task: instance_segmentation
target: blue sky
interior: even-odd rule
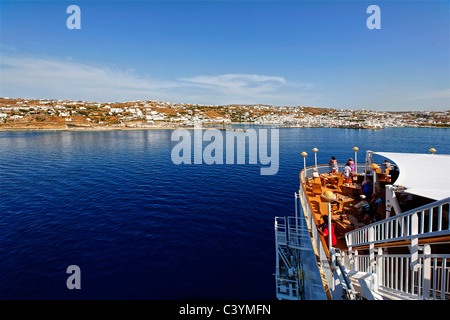
[[[75,99],[98,101],[162,100],[176,102],[208,104],[255,103],[280,105],[382,110],[450,110],[450,1],[444,1],[210,1],[0,1],[0,96],[31,98]],[[81,8],[81,30],[70,30],[66,27],[67,7],[73,3]],[[374,4],[381,8],[381,30],[370,30],[366,27],[367,7]]]

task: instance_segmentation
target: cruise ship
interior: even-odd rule
[[[300,183],[298,192],[294,192],[295,216],[275,217],[276,270],[275,275],[277,300],[450,300],[450,224],[449,215],[450,193],[450,155],[440,155],[432,148],[425,154],[365,151],[365,163],[357,163],[358,148],[354,147],[355,162],[340,163],[335,167],[330,164],[317,164],[317,148],[313,149],[316,158],[314,166],[306,166],[307,153],[303,152],[303,168],[299,175]]]

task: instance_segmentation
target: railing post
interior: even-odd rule
[[[374,228],[372,225],[368,230],[369,251],[369,268],[368,272],[374,272],[375,262],[374,242]]]
[[[441,231],[442,229],[443,213],[442,206],[443,206],[442,204],[438,206],[438,230],[436,231]]]
[[[349,266],[347,266],[351,269],[354,269],[355,263],[354,265],[355,257],[352,248],[352,235],[351,235],[347,238],[348,254],[348,262]]]
[[[378,248],[377,261],[375,272],[377,275],[377,279],[378,283],[377,284],[378,286],[382,285],[381,281],[383,278],[384,277],[383,272],[382,262],[383,256],[383,250],[382,248]]]
[[[446,273],[447,258],[443,258],[442,261],[442,267],[441,284],[441,299],[444,300],[445,300],[445,296],[446,290],[445,291],[447,280],[447,271]]]
[[[410,252],[411,256],[411,270],[412,272],[416,271],[419,266],[419,257],[418,253],[419,249],[418,240],[417,234],[418,236],[418,214],[416,211],[416,213],[410,216],[411,240]]]
[[[431,253],[431,249],[430,245],[425,245],[424,247],[423,262],[423,298],[427,300],[430,299],[431,276],[431,259],[430,255]]]

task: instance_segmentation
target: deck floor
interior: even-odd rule
[[[360,201],[355,195],[355,185],[353,184],[347,185],[327,184],[321,187],[319,192],[311,187],[307,187],[307,195],[317,222],[320,224],[324,222],[323,217],[324,215],[328,215],[328,204],[321,196],[322,193],[328,190],[333,192],[338,200],[331,203],[331,216],[337,240],[337,244],[334,246],[340,249],[347,249],[347,247],[344,236],[346,232],[350,231],[362,226],[366,225],[356,213],[352,213],[356,210],[347,210],[356,204]],[[348,213],[344,214],[341,219],[341,213]]]

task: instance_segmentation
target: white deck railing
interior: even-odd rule
[[[350,258],[346,256],[345,263],[345,267],[350,270],[376,274],[379,282],[378,287],[385,293],[398,298],[419,299],[450,299],[450,254],[444,254],[440,255],[434,254],[419,254],[417,268],[411,269],[411,255],[407,254],[383,254],[383,250],[379,250],[375,255],[376,267],[372,266],[370,255],[356,255]]]
[[[348,249],[348,255],[345,260],[345,267],[350,270],[377,274],[379,288],[385,292],[400,295],[400,297],[411,299],[450,299],[450,254],[432,254],[431,250],[433,242],[439,243],[441,237],[450,235],[449,211],[450,197],[412,210],[346,233],[346,238]],[[391,246],[395,244],[408,247],[409,254],[385,254],[383,247],[389,244]],[[357,252],[362,250],[369,251],[368,255],[362,255]]]
[[[371,244],[377,244],[387,242],[416,239],[433,236],[446,235],[450,235],[450,221],[448,214],[450,198],[448,198],[435,202],[377,222],[349,232],[345,235],[347,244],[349,248],[355,246]]]

